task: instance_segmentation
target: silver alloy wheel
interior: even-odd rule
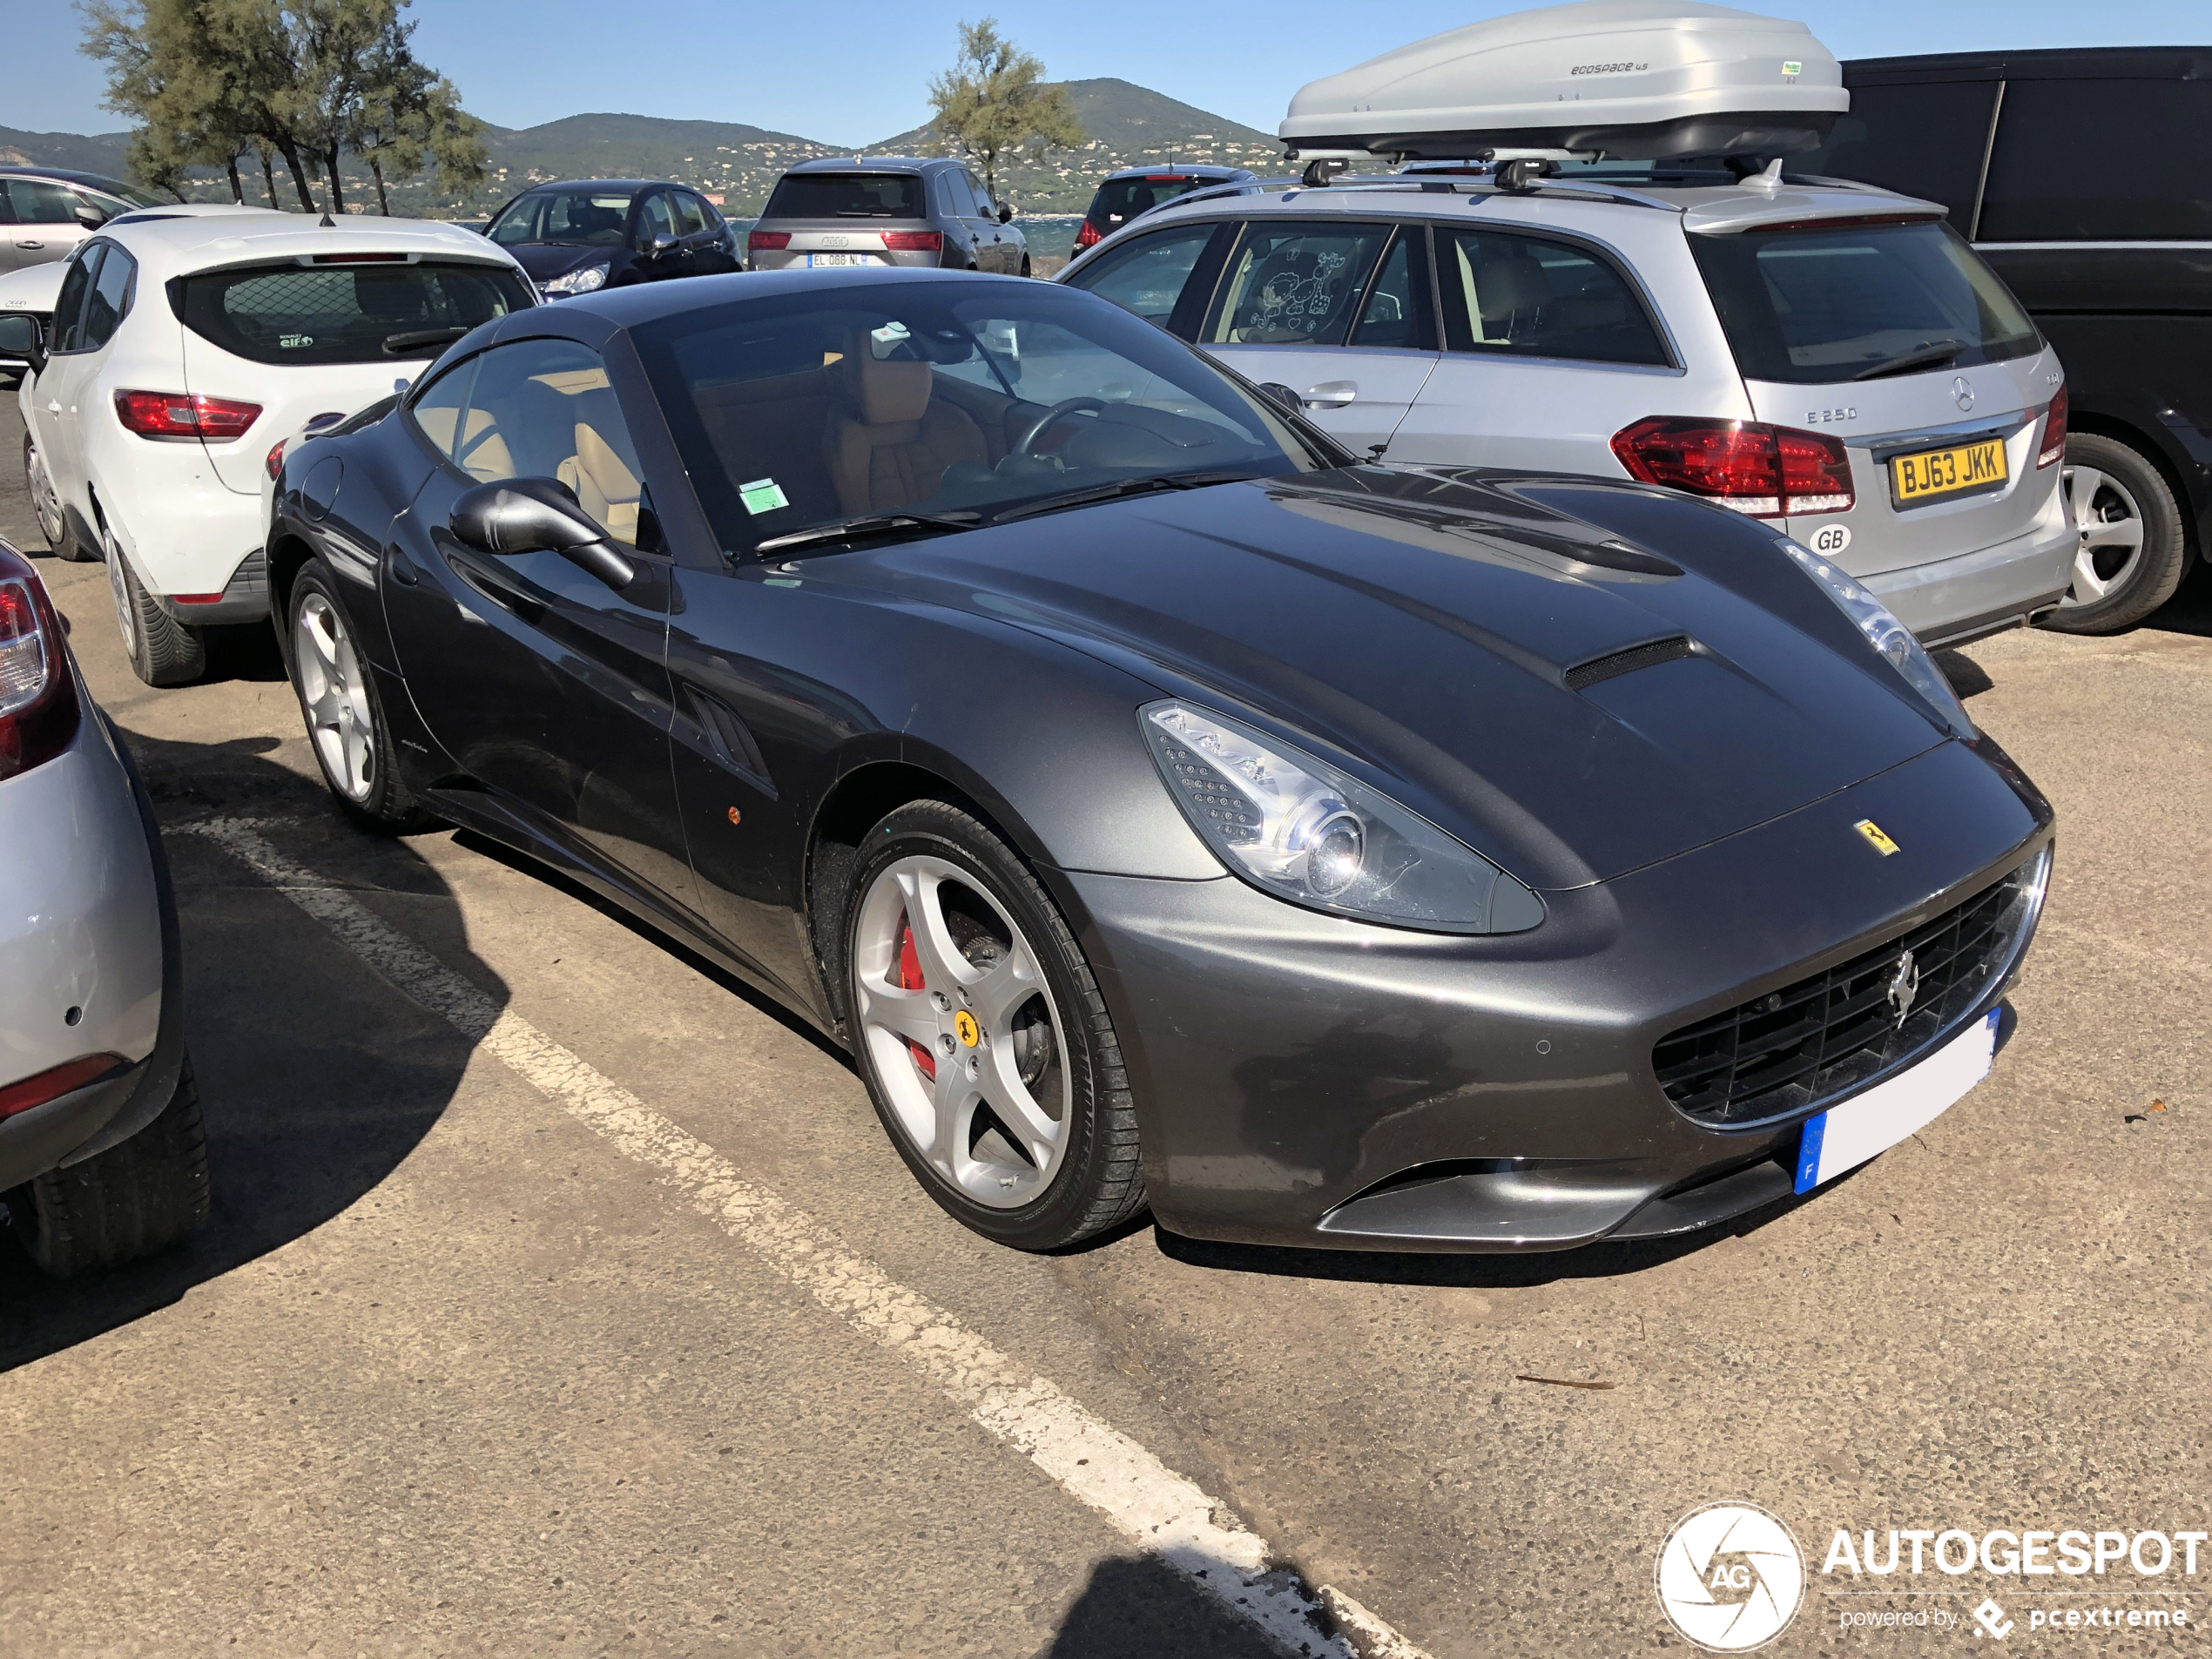
[[[2089,604],[2105,598],[2131,578],[2141,559],[2145,533],[2144,516],[2136,497],[2113,475],[2090,467],[2067,464],[2062,470],[2061,483],[2080,534],[2071,589],[2061,602],[2062,607]]]
[[[26,444],[25,457],[26,482],[41,532],[51,548],[62,548],[65,523],[57,495],[42,455],[34,442]]]
[[[966,872],[942,859],[909,855],[886,867],[862,900],[851,974],[857,1023],[896,1123],[918,1154],[970,1199],[992,1208],[1014,1209],[1036,1200],[1050,1185],[1067,1152],[1072,1100],[1064,1029],[1035,953],[1005,907]]]
[[[103,544],[105,557],[119,630],[126,658],[136,659],[138,625],[135,604],[125,566],[125,556],[111,533],[103,533]]]
[[[294,652],[310,732],[327,778],[348,799],[365,803],[375,784],[373,718],[361,668],[341,617],[322,594],[310,591],[302,600],[295,624]]]

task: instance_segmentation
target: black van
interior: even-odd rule
[[[2073,592],[2046,625],[2078,632],[2109,632],[2139,621],[2171,595],[2193,556],[2212,555],[2212,47],[2035,51],[1857,59],[1842,64],[1852,104],[1819,152],[1793,158],[1791,171],[1857,179],[1947,205],[1951,219],[2004,278],[2059,351],[2068,379],[2068,491],[2085,536]]]

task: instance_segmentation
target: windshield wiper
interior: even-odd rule
[[[855,516],[769,538],[755,545],[755,554],[765,560],[800,549],[854,540],[862,536],[910,531],[944,533],[973,529],[981,516],[970,510],[937,515],[900,512]]]
[[[1022,503],[994,515],[991,523],[998,523],[1143,493],[1202,488],[1215,484],[1245,481],[1260,475],[1242,469],[1177,474],[1136,478],[1074,490]]]
[[[1926,343],[1898,356],[1874,364],[1852,376],[1854,381],[1862,381],[1947,363],[1966,350],[1965,342],[1955,340],[1945,340]]]
[[[387,355],[401,355],[421,347],[448,345],[470,331],[469,326],[454,326],[397,333],[386,336],[381,347]]]

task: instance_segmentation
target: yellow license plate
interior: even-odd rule
[[[1889,462],[1896,504],[1911,505],[1948,496],[2000,487],[2008,478],[2006,450],[2001,440],[1990,440],[1895,457]]]

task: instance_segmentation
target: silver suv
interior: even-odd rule
[[[992,200],[979,179],[956,158],[825,158],[800,164],[779,179],[747,241],[747,266],[751,270],[897,266],[935,266],[1028,276],[1031,266],[1025,237],[1013,224],[1013,208]]]
[[[1372,179],[1323,185],[1234,185],[1163,206],[1082,255],[1060,277],[1150,318],[1256,381],[1288,388],[1315,422],[1356,449],[1399,463],[1451,463],[1636,477],[1770,519],[1860,579],[1928,644],[1959,643],[2055,608],[2070,583],[2075,543],[2060,489],[2067,398],[2058,359],[2011,294],[1931,203],[1831,181],[1658,169],[1629,178]]]

